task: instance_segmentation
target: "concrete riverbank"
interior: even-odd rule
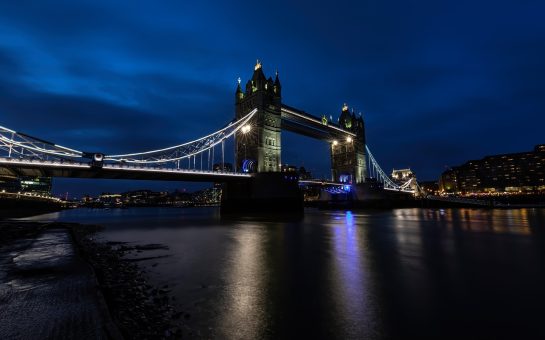
[[[29,338],[115,339],[128,338],[181,338],[181,329],[179,323],[182,313],[177,313],[171,305],[167,287],[154,287],[148,283],[145,273],[140,270],[136,264],[123,258],[125,253],[135,250],[137,246],[130,247],[96,242],[93,235],[97,227],[60,223],[42,223],[2,221],[0,225],[0,321],[0,339]],[[154,248],[149,245],[138,249]]]

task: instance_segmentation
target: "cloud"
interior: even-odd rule
[[[542,85],[545,74],[545,23],[540,16],[545,6],[541,1],[525,1],[514,6],[507,1],[471,1],[441,2],[431,1],[397,3],[350,1],[321,5],[308,1],[296,2],[278,1],[274,6],[253,2],[173,2],[161,3],[94,1],[0,2],[0,124],[75,148],[128,152],[176,144],[214,131],[233,117],[235,79],[249,79],[255,58],[263,60],[265,72],[270,75],[279,69],[283,87],[283,101],[311,113],[338,116],[344,102],[364,113],[368,139],[375,155],[386,168],[410,166],[425,179],[438,177],[444,167],[489,154],[529,150],[543,139],[540,129],[545,123],[545,89]],[[286,143],[284,159],[309,164],[320,173],[329,173],[329,165],[318,144],[310,142],[295,143],[317,151],[310,153]]]

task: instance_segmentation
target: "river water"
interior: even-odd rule
[[[140,244],[161,243],[170,248],[143,252],[141,256],[154,258],[139,262],[156,284],[169,285],[178,307],[188,316],[185,320],[195,338],[241,339],[297,338],[354,339],[418,338],[545,338],[545,209],[486,210],[470,209],[404,209],[356,212],[307,210],[302,220],[267,221],[241,217],[235,220],[221,219],[217,208],[134,208],[105,210],[79,209],[39,216],[32,219],[102,224],[106,229],[99,235],[102,240],[131,242]]]

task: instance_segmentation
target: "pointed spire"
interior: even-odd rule
[[[277,69],[275,73],[276,77],[275,75],[275,80],[274,84],[278,87],[282,87],[281,86],[279,78],[279,73]]]
[[[266,85],[267,80],[263,72],[262,65],[261,63],[258,59],[254,68],[254,72],[252,77],[253,85],[257,91],[265,88],[265,83]]]
[[[237,84],[236,95],[235,94],[236,98],[237,101],[243,98],[244,96],[244,94],[242,90],[240,84],[241,84],[241,80],[240,76],[237,80]]]
[[[274,88],[274,92],[277,96],[281,96],[281,86],[282,88],[279,78],[279,73],[277,69],[275,72]]]

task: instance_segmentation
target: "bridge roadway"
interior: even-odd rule
[[[94,167],[88,163],[68,161],[50,161],[7,158],[0,157],[0,176],[31,176],[54,177],[86,178],[155,180],[178,181],[207,182],[221,182],[238,181],[250,179],[253,175],[244,173],[223,172],[186,169],[166,168],[154,168],[123,164],[112,164],[104,163],[102,168]]]

